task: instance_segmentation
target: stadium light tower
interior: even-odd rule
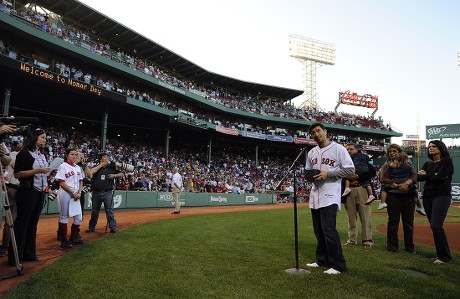
[[[310,107],[315,108],[318,106],[316,101],[317,97],[316,88],[316,69],[322,65],[335,65],[336,53],[335,45],[317,40],[307,38],[297,35],[289,35],[289,55],[299,60],[303,66],[303,74],[302,79],[304,87],[304,99],[300,106],[304,108]]]
[[[460,50],[458,50],[457,55],[457,63],[459,67],[460,65]]]

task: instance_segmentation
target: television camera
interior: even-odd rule
[[[0,119],[0,126],[7,125],[12,125],[16,126],[16,130],[12,132],[6,132],[0,135],[0,139],[4,138],[5,137],[10,134],[15,135],[20,135],[25,137],[27,136],[31,136],[33,131],[36,127],[37,126],[33,124],[39,123],[39,119],[34,117],[17,117],[11,116],[9,117],[5,116],[1,116]]]

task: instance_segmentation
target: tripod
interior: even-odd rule
[[[4,178],[4,171],[2,166],[0,164],[0,174],[2,179],[1,194],[2,200],[5,211],[5,225],[9,228],[10,236],[10,248],[7,250],[13,250],[15,259],[16,270],[17,276],[22,274],[23,266],[20,262],[14,230],[13,217],[10,208],[10,204],[7,189],[6,182]],[[8,278],[16,277],[14,276],[9,276],[7,277],[0,277],[0,281]]]
[[[295,246],[295,254],[296,264],[295,268],[291,268],[284,270],[288,273],[293,274],[310,274],[311,272],[307,270],[299,268],[298,247],[298,236],[297,213],[297,197],[296,188],[297,190],[296,181],[296,172],[294,169],[293,173],[293,177],[294,181],[293,180],[294,194],[293,193],[294,201],[294,224]],[[306,149],[305,146],[294,160],[292,164],[286,172],[285,176],[280,180],[276,187],[277,190],[285,179],[286,179],[289,174],[294,167],[298,160],[304,153],[305,153]]]

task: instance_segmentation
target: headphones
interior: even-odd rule
[[[42,129],[38,128],[31,128],[30,131],[29,137],[32,141],[33,143],[37,142],[39,136],[45,132]]]
[[[37,127],[29,126],[29,127],[27,130],[26,138],[30,140],[31,144],[34,145],[37,141],[39,136],[46,132],[42,129]]]

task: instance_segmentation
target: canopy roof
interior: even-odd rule
[[[243,93],[252,94],[258,94],[278,99],[289,100],[301,95],[303,91],[243,81],[214,73],[206,70],[157,43],[82,3],[75,0],[36,0],[32,1],[22,0],[16,0],[14,3],[24,5],[30,3],[46,9],[60,16],[64,24],[83,30],[84,29],[101,39],[107,42],[113,47],[122,49],[141,58],[148,60],[166,69],[177,73],[184,77],[198,82],[202,82],[225,88]]]

